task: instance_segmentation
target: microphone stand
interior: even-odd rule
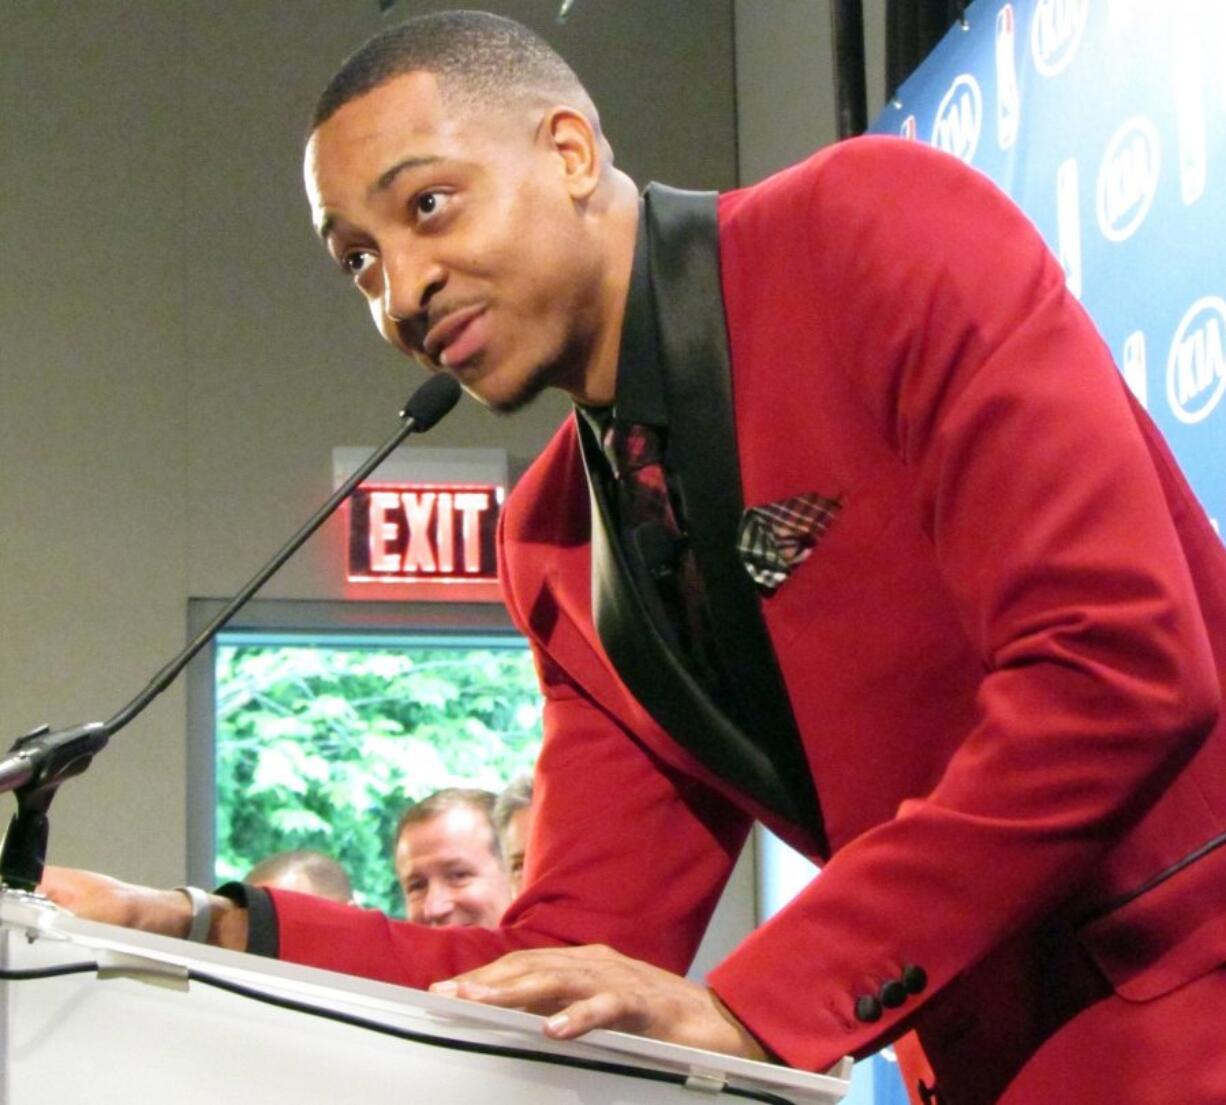
[[[432,376],[410,398],[399,415],[403,421],[397,430],[370,456],[173,660],[154,676],[142,691],[106,722],[92,722],[54,731],[45,724],[18,739],[0,763],[0,793],[14,792],[18,807],[0,848],[0,887],[33,893],[42,879],[49,833],[48,809],[61,783],[85,771],[112,736],[145,709],[254,594],[278,570],[356,488],[410,433],[427,431],[457,403],[461,390],[451,376]]]

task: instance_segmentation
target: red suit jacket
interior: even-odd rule
[[[601,942],[681,972],[687,965],[739,847],[757,816],[824,867],[812,884],[714,971],[709,982],[746,1025],[788,1063],[816,1070],[917,1027],[949,1102],[1071,1100],[1151,1100],[1144,1070],[1223,1013],[1226,977],[1226,729],[1217,717],[1226,662],[1226,551],[1032,226],[991,184],[942,155],[898,140],[866,139],[839,145],[760,185],[719,198],[719,251],[744,502],[749,507],[815,491],[843,505],[820,544],[762,606],[821,803],[829,856],[803,827],[781,823],[708,771],[655,724],[614,673],[591,625],[589,490],[568,421],[508,498],[501,535],[505,599],[534,646],[546,700],[536,836],[528,854],[527,889],[496,932],[428,930],[276,894],[282,956],[420,986],[520,946]],[[928,986],[867,1024],[855,1010],[910,964],[924,968]],[[1188,1101],[1226,1100],[1226,1072],[1187,1077]]]

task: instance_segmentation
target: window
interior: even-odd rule
[[[392,834],[404,806],[443,786],[463,785],[498,790],[517,774],[532,770],[540,744],[540,697],[526,642],[509,628],[502,608],[398,603],[399,617],[382,604],[266,603],[220,634],[192,682],[193,728],[207,731],[193,740],[193,791],[208,790],[207,802],[193,802],[192,863],[207,865],[206,884],[242,877],[256,861],[278,851],[311,847],[339,860],[350,875],[358,902],[397,915],[403,908],[391,861]],[[209,612],[193,611],[202,625]]]

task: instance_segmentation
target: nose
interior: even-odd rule
[[[386,250],[383,256],[383,279],[382,309],[386,318],[396,323],[420,320],[428,308],[431,300],[445,284],[446,272],[439,262],[419,248],[411,249],[404,246],[397,246]]]
[[[444,885],[432,882],[427,887],[426,894],[422,904],[422,923],[427,925],[440,926],[449,923],[454,907],[454,902],[450,893]]]

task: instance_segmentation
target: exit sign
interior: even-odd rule
[[[375,482],[360,485],[349,500],[347,579],[352,582],[457,582],[489,581],[496,580],[495,534],[504,488],[496,484]]]

